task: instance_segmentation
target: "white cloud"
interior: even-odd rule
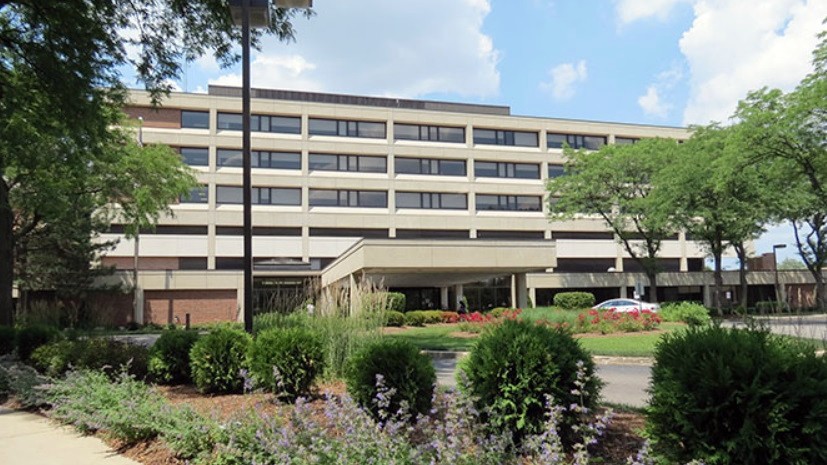
[[[549,71],[550,78],[550,82],[544,82],[540,84],[541,89],[550,93],[555,100],[567,100],[574,96],[575,92],[575,84],[586,80],[587,76],[587,68],[585,60],[581,60],[575,64],[573,63],[564,63],[556,66]]]
[[[687,2],[689,0],[620,0],[616,1],[619,20],[623,25],[638,20],[654,17],[662,21],[668,18],[669,14],[676,5]]]
[[[658,91],[655,85],[650,85],[647,89],[646,93],[638,98],[638,103],[646,115],[651,116],[655,116],[661,118],[665,118],[668,114],[671,105],[668,104],[662,101]]]
[[[415,2],[389,2],[385,0],[352,0],[348,2],[319,2],[315,9],[317,14],[309,20],[298,18],[293,21],[297,42],[286,44],[269,37],[264,39],[261,52],[256,54],[251,65],[251,84],[260,87],[405,97],[416,97],[431,93],[454,93],[464,97],[481,97],[497,95],[499,88],[498,55],[491,38],[481,32],[483,21],[490,10],[489,0],[422,0]],[[240,84],[238,72],[214,77],[209,83]],[[202,67],[212,66],[208,60]]]
[[[726,121],[733,113],[739,101],[750,91],[766,86],[791,90],[811,69],[811,52],[817,43],[816,34],[823,29],[822,21],[827,15],[827,0],[619,0],[616,5],[619,22],[623,24],[650,17],[666,18],[671,10],[681,2],[691,4],[694,12],[693,23],[679,41],[680,49],[685,58],[689,76],[689,98],[683,113],[683,124],[705,124],[711,121]]]

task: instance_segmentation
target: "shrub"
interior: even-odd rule
[[[149,355],[148,370],[149,374],[154,381],[164,384],[185,384],[191,382],[190,367],[190,352],[198,337],[198,332],[173,329],[164,331],[152,347]]]
[[[405,314],[405,324],[408,326],[416,326],[420,327],[425,325],[426,318],[421,311],[412,311]]]
[[[460,317],[459,313],[454,311],[441,311],[441,323],[456,323],[459,321]]]
[[[556,404],[566,407],[577,403],[590,410],[597,402],[601,383],[594,377],[594,364],[590,356],[568,332],[559,328],[554,329],[522,320],[506,320],[482,334],[469,355],[460,365],[465,378],[460,380],[462,387],[477,399],[477,407],[485,411],[483,416],[493,431],[508,431],[518,445],[528,435],[538,434],[543,428],[546,410],[546,396],[551,395]],[[561,425],[561,437],[571,445],[574,426],[578,424],[577,414],[570,411],[564,414]]]
[[[147,375],[148,349],[139,345],[135,345],[106,338],[89,338],[84,339],[56,341],[42,346],[35,350],[31,357],[34,366],[49,376],[54,377],[60,376],[72,368],[104,371],[113,377],[123,370],[132,375],[141,379]]]
[[[602,334],[607,334],[617,332],[628,332],[647,331],[655,329],[661,324],[661,317],[657,314],[647,310],[641,311],[621,312],[617,312],[611,309],[606,311],[599,311],[591,308],[590,310],[580,313],[573,327],[575,333],[587,333],[598,332]]]
[[[404,403],[412,415],[427,413],[430,409],[436,375],[435,370],[428,356],[421,354],[415,346],[405,340],[388,339],[376,342],[362,349],[351,358],[345,375],[348,391],[357,403],[381,420],[383,416],[396,414]],[[375,401],[377,393],[387,387],[387,406]]]
[[[682,322],[692,326],[697,326],[709,324],[711,320],[708,309],[699,303],[691,302],[676,302],[663,305],[659,313],[663,320],[669,322]]]
[[[191,376],[198,390],[204,393],[224,393],[241,392],[243,385],[241,371],[246,365],[246,353],[251,342],[251,337],[244,331],[227,327],[217,327],[208,334],[197,341],[193,346],[190,355]]]
[[[406,319],[410,319],[410,321],[422,321],[422,324],[437,324],[442,322],[442,316],[443,312],[438,310],[416,310],[405,313]],[[421,324],[411,325],[414,326],[421,326]]]
[[[42,387],[47,385],[51,380],[41,375],[33,368],[20,362],[0,361],[0,403],[9,397],[14,397],[24,409],[37,408],[47,405],[47,400]]]
[[[652,376],[648,429],[657,450],[672,462],[696,459],[715,464],[760,464],[827,463],[827,424],[823,421],[827,407],[827,359],[815,355],[813,349],[762,331],[727,329],[708,325],[670,334],[657,345]]]
[[[388,292],[387,294],[388,300],[386,308],[388,310],[404,313],[406,306],[406,298],[405,294],[397,292]]]
[[[19,359],[23,361],[28,361],[34,350],[43,345],[47,344],[60,338],[60,333],[55,327],[38,325],[24,327],[18,331],[16,340],[17,344],[17,354]]]
[[[553,299],[554,305],[563,309],[582,309],[591,307],[595,305],[595,298],[593,294],[588,292],[562,292],[555,295]]]
[[[14,327],[6,326],[0,326],[0,355],[4,355],[12,353],[14,350],[16,342],[16,331]]]
[[[385,326],[392,327],[399,327],[404,326],[405,322],[405,314],[397,311],[386,311],[385,314],[386,319]]]
[[[320,337],[305,328],[293,328],[289,329],[273,329],[259,333],[249,349],[248,364],[256,384],[284,399],[291,401],[301,396],[307,396],[314,380],[323,371],[324,353]]]
[[[184,406],[176,408],[165,408],[163,421],[159,422],[160,434],[164,441],[178,458],[186,460],[191,459],[205,457],[212,452],[216,444],[224,442],[228,439],[226,430],[213,419],[199,415],[188,406]],[[196,460],[195,463],[210,463]]]

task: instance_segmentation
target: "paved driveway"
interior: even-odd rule
[[[817,315],[783,316],[756,317],[754,321],[764,326],[774,333],[784,335],[820,340],[827,340],[827,314],[821,314]],[[747,323],[741,320],[729,321],[725,325],[732,327],[748,327]]]

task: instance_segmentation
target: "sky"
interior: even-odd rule
[[[314,0],[315,17],[295,19],[296,41],[288,43],[265,37],[260,51],[252,53],[251,78],[253,87],[272,88],[506,105],[519,115],[678,126],[726,121],[748,91],[767,86],[790,90],[812,69],[811,56],[819,32],[827,28],[827,0]],[[240,67],[221,69],[210,56],[187,64],[177,88],[190,92],[205,92],[209,84],[240,85]],[[787,243],[778,260],[795,255],[791,228],[775,227],[756,242],[756,253],[769,252],[773,244]]]

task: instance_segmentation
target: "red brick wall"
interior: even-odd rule
[[[177,109],[167,109],[161,108],[155,109],[148,107],[137,107],[132,106],[124,108],[124,112],[131,118],[137,119],[139,117],[143,117],[143,126],[151,128],[166,128],[179,129],[181,122],[181,112]]]
[[[146,323],[168,324],[177,322],[174,318],[178,317],[177,323],[184,324],[186,313],[190,314],[192,324],[222,321],[236,321],[238,312],[237,290],[189,290],[167,291],[144,291],[144,317]]]

